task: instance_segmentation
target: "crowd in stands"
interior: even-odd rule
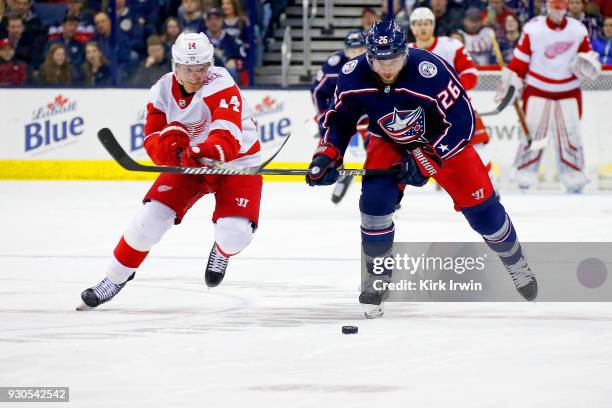
[[[249,47],[266,28],[260,25],[267,2],[258,2],[258,15],[253,28],[241,0],[50,0],[46,1],[20,0],[0,0],[0,85],[76,86],[106,86],[117,85],[150,86],[171,69],[171,47],[180,32],[205,32],[216,48],[215,64],[226,67],[239,84],[249,85],[249,55],[254,47]],[[114,31],[111,16],[116,15]]]
[[[216,48],[215,64],[226,67],[238,83],[244,86],[249,84],[253,67],[260,64],[266,37],[272,32],[273,21],[278,21],[290,0],[257,0],[253,21],[245,14],[245,0],[46,0],[0,0],[0,85],[76,86],[109,86],[113,85],[150,86],[162,75],[171,70],[171,46],[181,32],[205,32]],[[529,18],[529,0],[395,0],[393,13],[409,34],[409,16],[414,7],[430,7],[436,17],[435,35],[446,35],[459,39],[478,65],[496,65],[491,37],[493,33],[499,43],[506,62],[510,59],[523,27]],[[599,53],[603,64],[612,64],[612,0],[569,0],[569,15],[583,22],[588,29],[594,49]],[[387,18],[387,0],[382,0],[379,9],[363,8],[362,25],[366,30],[373,22]],[[545,0],[535,0],[535,15],[545,14]],[[112,14],[116,16],[115,31],[111,19]]]
[[[429,7],[436,17],[435,34],[439,36],[451,36],[463,42],[466,50],[472,57],[477,65],[497,65],[491,37],[493,33],[500,46],[505,62],[511,59],[513,50],[519,40],[522,28],[529,21],[529,0],[394,0],[394,15],[413,41],[409,25],[410,14],[416,7]],[[602,64],[612,64],[612,0],[569,0],[568,15],[582,22],[587,28],[594,48],[600,55]],[[367,30],[373,22],[386,19],[388,0],[381,0],[380,12],[368,7],[364,8],[362,14],[362,29]],[[534,15],[546,14],[546,0],[534,0]]]

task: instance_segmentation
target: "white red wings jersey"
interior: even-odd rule
[[[523,33],[515,50],[508,67],[517,73],[520,77],[525,78],[526,84],[544,92],[554,93],[571,91],[580,88],[580,81],[573,73],[571,67],[577,53],[590,51],[591,47],[586,27],[580,22],[573,18],[565,18],[561,26],[554,26],[550,20],[543,16],[532,18],[524,27]]]
[[[192,146],[202,143],[211,135],[218,131],[237,140],[240,146],[238,157],[229,163],[239,167],[248,167],[260,164],[261,157],[256,125],[251,116],[251,109],[232,78],[226,69],[219,67],[211,67],[203,87],[192,95],[186,97],[182,95],[178,82],[172,72],[165,74],[151,89],[144,132],[146,137],[153,136],[162,130],[171,122],[178,122],[187,128]]]
[[[460,80],[465,90],[468,90],[476,86],[478,79],[478,72],[471,57],[466,53],[462,43],[455,39],[445,36],[435,37],[433,43],[427,50],[441,57],[457,71]],[[417,48],[416,43],[409,43],[410,48]]]

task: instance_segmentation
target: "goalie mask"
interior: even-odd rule
[[[556,24],[561,24],[567,12],[568,6],[568,0],[547,0],[547,14],[550,19]]]

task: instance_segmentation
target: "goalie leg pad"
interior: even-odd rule
[[[578,101],[572,98],[555,101],[554,121],[555,127],[555,136],[554,138],[556,157],[558,165],[560,181],[568,192],[580,192],[589,181],[587,176],[584,171],[584,154],[581,134],[580,134],[579,111]]]
[[[251,221],[244,217],[224,217],[218,219],[215,225],[215,240],[218,247],[224,255],[229,256],[234,255],[240,252],[248,246],[252,240],[253,236],[253,226]]]

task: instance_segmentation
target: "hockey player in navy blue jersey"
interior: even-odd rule
[[[475,127],[474,111],[455,71],[441,58],[425,50],[408,48],[404,33],[394,21],[384,21],[375,24],[367,38],[367,53],[346,63],[339,74],[333,105],[326,114],[322,124],[323,140],[314,155],[306,181],[310,186],[334,184],[338,177],[337,169],[342,163],[343,155],[359,117],[365,113],[369,118],[368,130],[371,135],[364,168],[371,169],[400,168],[399,176],[364,176],[360,200],[362,247],[367,258],[385,256],[390,251],[394,238],[393,212],[403,184],[420,187],[426,184],[429,178],[434,178],[453,199],[456,210],[461,211],[470,225],[499,256],[520,294],[529,301],[537,297],[537,282],[525,259],[514,228],[503,206],[494,196],[493,188],[484,165],[470,143]],[[372,274],[369,281],[363,286],[359,299],[361,303],[375,306],[368,317],[382,316],[382,303],[388,295],[387,291],[377,290],[371,284],[382,276]]]
[[[357,57],[365,52],[365,36],[362,30],[355,30],[348,33],[345,39],[345,49],[333,53],[327,60],[318,72],[311,86],[311,92],[314,104],[317,111],[316,121],[320,126],[320,121],[328,110],[334,96],[338,75],[342,66],[350,60]],[[332,201],[337,204],[342,200],[351,183],[353,176],[348,175],[339,177],[332,195]],[[356,128],[365,143],[367,130],[368,120],[365,114],[359,120]]]

